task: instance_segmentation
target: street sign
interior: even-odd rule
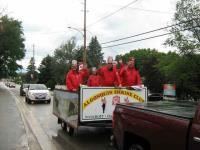
[[[164,91],[163,95],[166,96],[170,96],[175,97],[176,95],[176,88],[174,84],[164,84],[163,89],[164,87]]]

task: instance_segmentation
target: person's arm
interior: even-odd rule
[[[97,71],[97,75],[98,74],[101,76],[103,76],[103,70],[102,72],[103,68],[99,68]]]
[[[66,80],[67,90],[72,91],[73,91],[73,87],[72,83],[71,79],[72,81],[71,77],[71,73],[70,71],[67,75]]]
[[[91,81],[91,77],[90,75],[87,82],[87,86],[91,86],[91,82],[90,79]]]
[[[122,86],[121,81],[119,74],[115,68],[114,72],[115,70],[115,84],[114,82],[115,86],[117,86],[121,87]]]
[[[139,72],[140,71],[136,71],[137,84],[137,85],[141,85],[141,78]]]
[[[66,89],[68,89],[67,84],[67,80],[68,76],[67,78],[68,74],[67,73],[65,79],[66,85]]]
[[[123,76],[127,68],[127,66],[125,66],[120,70],[119,75],[121,78]]]
[[[85,79],[89,77],[89,71],[86,64],[85,66],[84,64],[83,69],[82,68],[79,72],[81,75],[82,79]]]

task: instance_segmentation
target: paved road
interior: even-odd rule
[[[35,126],[37,126],[36,135],[41,136],[37,131],[38,130],[43,133],[47,135],[46,136],[41,138],[45,140],[42,142],[38,142],[41,144],[46,143],[46,140],[50,139],[50,145],[51,149],[63,150],[67,149],[68,150],[113,150],[115,149],[111,147],[109,145],[110,132],[110,129],[98,128],[94,128],[82,127],[78,129],[78,133],[75,136],[71,137],[64,131],[61,129],[60,125],[57,124],[57,118],[53,115],[52,114],[52,101],[51,104],[40,103],[36,104],[26,104],[24,100],[24,97],[19,96],[19,88],[18,86],[15,88],[10,90],[16,97],[24,106],[26,110],[27,111],[31,114],[30,117],[33,118],[33,122],[35,122]],[[45,149],[45,145],[44,148],[42,149]]]
[[[29,128],[25,119],[21,113],[15,99],[15,96],[13,96],[5,85],[1,82],[0,83],[0,150],[33,150],[31,149],[37,150],[41,150],[41,148],[30,128]]]

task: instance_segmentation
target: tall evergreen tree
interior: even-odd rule
[[[87,51],[88,55],[87,54],[88,58],[87,60],[89,68],[90,67],[94,67],[92,66],[96,67],[100,66],[103,62],[103,55],[101,46],[98,41],[96,35],[94,38],[93,36],[89,44],[88,49],[88,53]]]
[[[47,85],[45,86],[52,88],[50,89],[54,89],[55,83],[56,85],[55,78],[55,77],[53,73],[54,67],[55,66],[54,62],[54,58],[48,55],[44,58],[43,59],[38,70],[39,70],[38,81],[38,83],[41,83]]]
[[[25,79],[27,83],[37,83],[38,77],[38,72],[36,70],[36,65],[35,67],[33,56],[30,60],[29,64],[27,68],[26,78]]]

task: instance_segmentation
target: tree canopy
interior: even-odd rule
[[[176,7],[176,11],[174,15],[173,22],[175,24],[179,24],[175,26],[174,26],[170,29],[171,35],[166,41],[165,44],[170,46],[177,47],[180,53],[184,54],[188,54],[200,52],[200,8],[197,4],[196,6],[195,0],[181,0],[177,2]]]
[[[55,64],[54,58],[48,55],[42,60],[42,61],[38,70],[39,70],[38,81],[39,83],[46,84],[46,86],[52,89],[54,89],[55,84],[56,84],[54,72],[53,73]]]
[[[37,83],[38,79],[38,72],[36,71],[36,67],[34,63],[34,59],[33,56],[30,60],[29,64],[27,68],[27,72],[25,76],[25,81],[28,83]]]
[[[89,44],[88,49],[88,54],[87,52],[88,56],[87,54],[88,58],[87,56],[88,61],[86,62],[88,62],[88,66],[91,67],[99,67],[103,62],[103,55],[102,51],[101,46],[98,41],[96,35],[94,38],[93,36]]]
[[[76,44],[75,38],[72,38],[60,46],[59,48],[55,49],[53,57],[48,55],[43,59],[39,68],[39,83],[43,83],[52,88],[53,89],[55,84],[65,84],[65,80],[67,72],[70,70],[72,60],[76,60],[81,63],[83,56],[83,47],[78,47]],[[103,58],[103,54],[101,51],[101,47],[97,39],[97,37],[93,37],[90,42],[88,48],[87,54],[87,58],[88,66],[91,67],[95,66],[97,67],[102,64]]]
[[[13,76],[17,73],[14,72],[21,66],[17,64],[16,60],[20,60],[25,56],[24,41],[23,31],[22,24],[21,22],[12,18],[9,18],[7,15],[0,18],[1,22],[0,41],[0,78],[2,77]]]

